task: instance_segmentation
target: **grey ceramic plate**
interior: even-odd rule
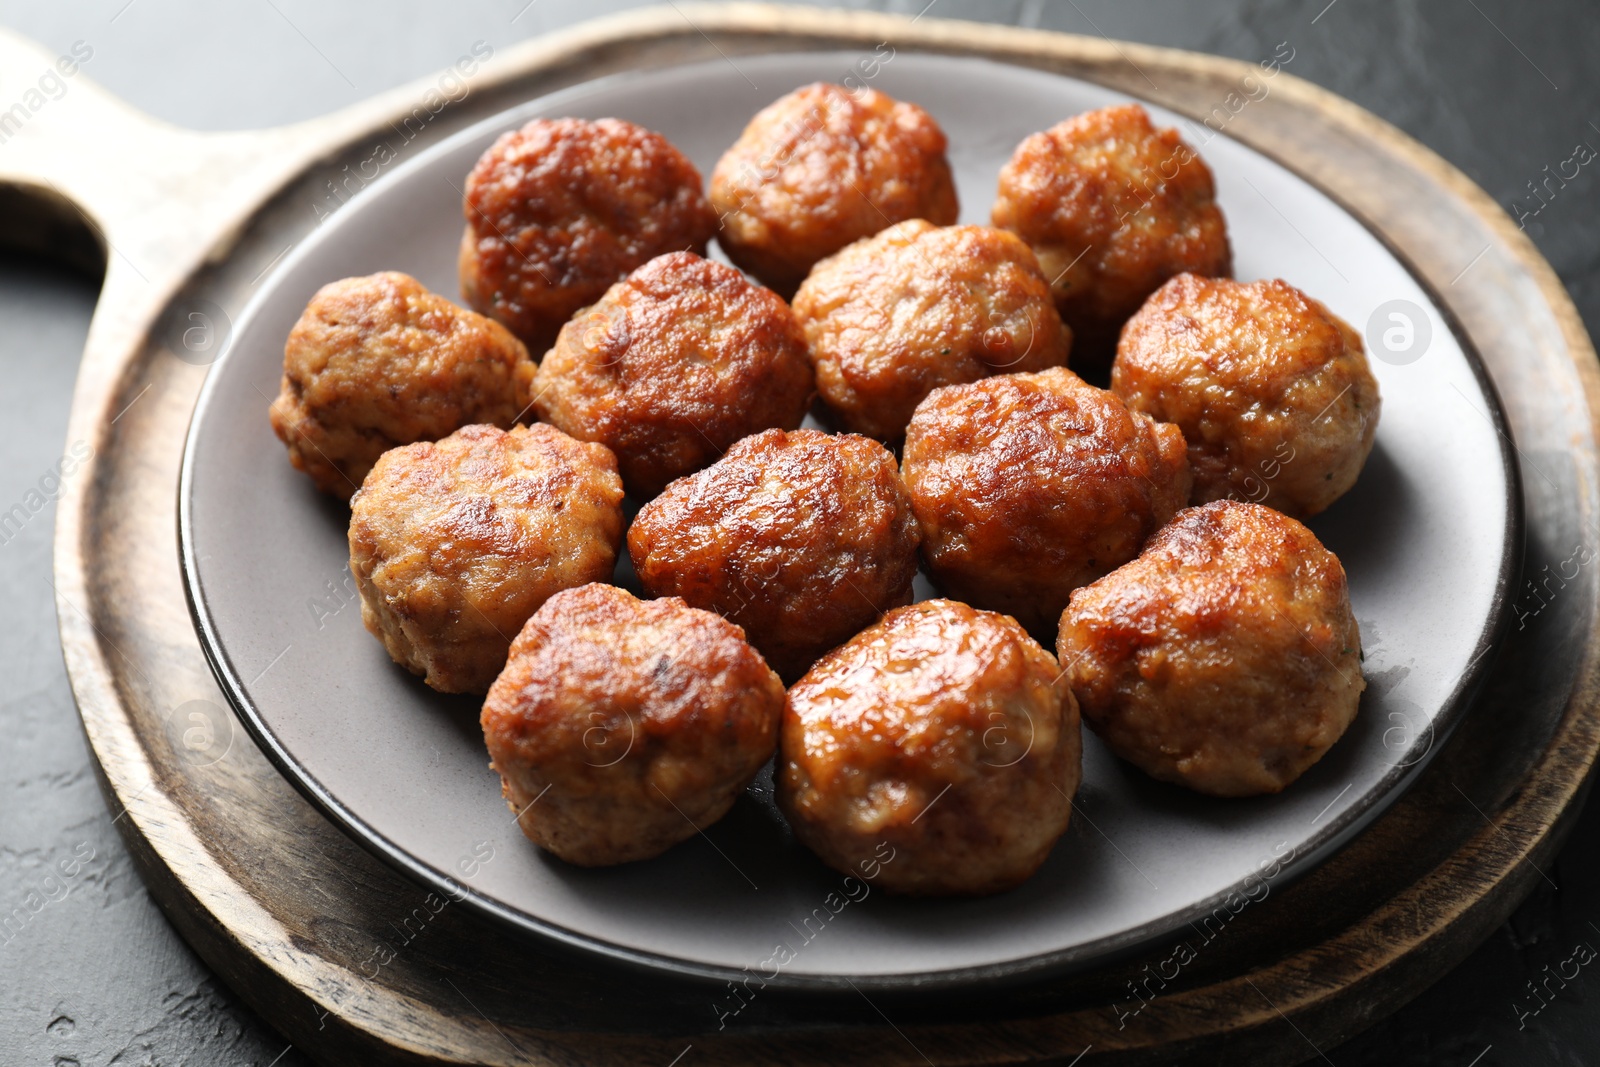
[[[1356,723],[1324,760],[1283,795],[1242,801],[1209,800],[1147,780],[1087,737],[1078,812],[1044,868],[1021,889],[985,900],[907,901],[853,891],[793,842],[761,783],[719,825],[650,862],[584,871],[551,859],[520,837],[488,766],[472,700],[440,697],[394,665],[362,626],[347,571],[346,510],[292,470],[267,424],[266,405],[278,387],[284,338],[309,297],[326,281],[387,269],[406,270],[440,293],[455,294],[462,179],[497,134],[535,116],[619,116],[663,132],[707,173],[755,110],[802,83],[859,76],[858,55],[818,53],[756,57],[608,78],[532,102],[459,134],[383,177],[333,215],[279,266],[238,322],[230,352],[213,367],[193,419],[180,489],[183,564],[197,624],[216,673],[254,735],[291,781],[358,840],[423,882],[449,890],[509,925],[652,966],[714,976],[763,967],[781,944],[793,954],[773,982],[805,986],[951,984],[1088,964],[1193,923],[1216,925],[1324,857],[1392,803],[1466,709],[1478,670],[1499,631],[1520,531],[1516,472],[1493,390],[1428,294],[1375,236],[1312,185],[1240,143],[1153,108],[1159,122],[1179,124],[1214,169],[1241,279],[1280,276],[1307,290],[1378,342],[1407,352],[1375,363],[1385,404],[1375,450],[1356,488],[1311,525],[1345,563],[1364,640],[1369,687]],[[966,222],[986,222],[998,169],[1021,138],[1072,114],[1125,99],[1091,84],[985,61],[900,53],[878,71],[875,87],[928,108],[948,133]]]

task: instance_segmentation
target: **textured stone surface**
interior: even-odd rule
[[[239,1003],[174,934],[135,875],[94,779],[62,669],[48,581],[52,512],[46,509],[0,547],[0,731],[0,918],[21,909],[25,922],[0,931],[0,1064],[300,1067],[309,1061]],[[1286,40],[1296,51],[1290,71],[1343,94],[1395,123],[1457,164],[1511,212],[1539,208],[1528,187],[1585,142],[1600,150],[1600,23],[1592,1],[1433,0],[1261,0],[935,0],[928,14],[1032,25],[1258,59]],[[0,21],[61,51],[82,39],[95,49],[86,72],[139,107],[172,122],[207,129],[263,126],[309,117],[441,68],[479,39],[499,47],[598,13],[634,6],[624,0],[463,0],[444,6],[413,0],[335,4],[298,0],[221,7],[196,0],[113,0],[81,6],[0,0]],[[1338,1067],[1600,1063],[1600,971],[1591,963],[1566,982],[1550,979],[1582,944],[1600,949],[1600,808],[1580,821],[1567,848],[1517,915],[1457,970],[1400,1012],[1343,1047],[1319,1050]],[[32,263],[0,257],[0,511],[21,499],[60,458],[72,379],[94,297],[93,283]],[[1600,329],[1600,163],[1595,161],[1526,220],[1528,232],[1559,271],[1593,332]],[[917,14],[928,0],[851,4]],[[14,73],[0,70],[0,104],[21,93]],[[1547,982],[1550,992],[1537,999],[1527,984]]]

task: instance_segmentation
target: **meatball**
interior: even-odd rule
[[[950,600],[931,600],[890,611],[882,620],[824,658],[790,691],[783,718],[776,783],[778,802],[799,840],[837,870],[866,875],[887,891],[914,894],[987,894],[1011,888],[1035,873],[1067,825],[1081,772],[1081,738],[1077,706],[1051,655],[1013,620]]]
[[[1272,509],[1246,502],[1217,501],[1185,510],[1153,538],[1140,557],[1074,594],[1061,622],[1057,651],[1087,722],[1114,752],[1154,777],[1212,795],[1243,796],[1279,792],[1323,756],[1352,722],[1364,687],[1359,630],[1351,609],[1344,568],[1303,524]]]
[[[1129,409],[1114,394],[1088,385],[1064,367],[1036,373],[1005,375],[934,391],[918,408],[907,431],[902,472],[923,532],[923,554],[930,570],[945,592],[982,607],[1011,614],[1038,634],[1054,626],[1072,591],[1135,557],[1147,538],[1188,500],[1191,482],[1181,430]]]
[[[672,480],[711,463],[742,437],[767,428],[797,429],[809,406],[815,386],[801,331],[788,305],[777,295],[746,280],[737,270],[681,251],[656,258],[607,291],[602,299],[566,325],[537,373],[535,406],[541,419],[582,440],[599,441],[616,451],[627,490],[648,499]]]
[[[791,293],[817,261],[894,223],[920,217],[942,225],[954,223],[960,213],[943,131],[925,110],[868,88],[849,89],[818,82],[789,93],[758,113],[716,165],[711,178],[711,203],[722,223],[717,239],[732,260],[780,292]]]
[[[1112,389],[1132,408],[1182,428],[1194,477],[1193,503],[1234,497],[1264,504],[1294,516],[1311,516],[1325,509],[1354,484],[1374,442],[1380,407],[1377,383],[1369,369],[1360,334],[1320,303],[1280,280],[1245,283],[1181,274],[1159,289],[1124,328],[1112,374]]]
[[[501,430],[481,425],[466,427],[436,443],[417,443],[385,452],[352,501],[350,570],[358,585],[365,627],[382,641],[392,658],[440,691],[483,693],[503,666],[512,637],[548,597],[563,589],[611,577],[623,533],[622,488],[614,456],[602,446],[581,443],[546,425]]]
[[[1231,255],[1224,218],[1216,204],[1213,176],[1207,166],[1173,129],[1155,130],[1141,105],[1122,105],[1084,113],[1024,139],[1001,172],[992,223],[1015,232],[1033,247],[1055,293],[1061,316],[1075,332],[1081,364],[1109,365],[1121,325],[1158,286],[1181,271],[1220,276],[1231,274]]]
[[[500,137],[480,158],[467,179],[463,204],[467,223],[460,251],[460,276],[464,296],[472,306],[504,323],[536,352],[545,352],[568,317],[598,299],[610,285],[653,257],[674,250],[704,251],[717,223],[705,197],[699,172],[679,150],[657,133],[615,118],[591,120],[537,119]]]
[[[1009,232],[978,226],[936,227],[922,219],[890,227],[817,264],[796,295],[794,310],[806,334],[820,394],[839,423],[849,430],[889,440],[901,438],[917,404],[934,388],[977,380],[997,372],[1038,370],[1066,364],[1072,336],[1056,312],[1048,285],[1029,247]]]
[[[555,594],[526,622],[483,706],[481,721],[493,768],[500,774],[505,798],[528,839],[565,860],[583,866],[607,865],[654,857],[720,819],[775,751],[784,698],[783,684],[733,624],[674,598],[642,602],[613,585],[591,584]]]
[[[317,292],[287,337],[281,392],[268,410],[273,431],[288,446],[290,461],[324,491],[348,500],[383,453],[399,445],[441,438],[468,424],[485,423],[508,429],[526,409],[535,368],[524,346],[500,324],[456,306],[404,273],[387,272],[333,282]]]
[[[676,481],[639,512],[628,533],[629,550],[639,579],[651,596],[677,595],[693,606],[715,611],[743,627],[753,644],[786,681],[796,680],[823,653],[858,633],[888,608],[909,603],[917,567],[918,527],[892,455],[879,443],[856,435],[831,435],[812,430],[770,430],[738,442],[725,457],[701,472]]]

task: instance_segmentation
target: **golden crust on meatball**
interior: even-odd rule
[[[923,532],[923,556],[943,591],[979,606],[1011,614],[1035,632],[1053,628],[1072,591],[1134,558],[1144,543],[1189,498],[1190,478],[1181,431],[1128,408],[1114,394],[1088,385],[1064,367],[1036,373],[1003,375],[934,391],[917,409],[906,434],[902,472]]]
[[[639,512],[628,532],[629,553],[641,583],[653,596],[679,596],[693,606],[715,611],[743,627],[751,642],[786,681],[796,680],[823,653],[858,633],[889,608],[909,603],[917,567],[918,527],[892,455],[879,443],[856,435],[832,435],[810,430],[769,430],[740,441],[715,465],[676,481]]]
[[[813,378],[801,330],[786,302],[771,291],[748,282],[738,271],[687,252],[657,257],[614,286],[594,305],[568,323],[540,368],[534,386],[539,417],[579,439],[604,443],[616,452],[628,491],[649,498],[671,481],[708,465],[742,437],[769,428],[797,429],[812,399]]]
[[[616,118],[586,119],[538,119],[500,137],[478,161],[465,183],[464,210],[467,223],[460,251],[462,293],[474,308],[504,323],[539,354],[549,347],[561,326],[579,309],[593,303],[614,283],[651,258],[676,249],[703,253],[717,223],[704,194],[700,174],[681,152],[659,134]]]
[[[717,239],[733,261],[779,291],[790,294],[816,262],[855,241],[901,221],[920,217],[941,225],[955,223],[959,209],[943,131],[925,110],[866,87],[853,90],[818,82],[792,92],[760,111],[715,166],[711,180],[711,203],[722,223]]]
[[[286,344],[281,392],[268,411],[273,430],[288,447],[291,463],[327,492],[348,500],[383,452],[400,445],[443,437],[468,424],[485,423],[509,429],[526,406],[534,367],[524,346],[500,324],[451,303],[402,272],[385,272],[331,283],[316,293],[291,331]]]
[[[548,597],[563,589],[611,577],[623,533],[622,488],[614,456],[602,446],[579,442],[549,426],[540,424],[504,432],[492,426],[468,426],[436,443],[420,442],[385,452],[351,502],[350,566],[361,597],[363,622],[396,661],[440,691],[483,693],[504,664],[511,638]]]
[[[1193,502],[1244,498],[1302,518],[1322,511],[1353,486],[1372,447],[1380,409],[1379,389],[1368,365],[1360,334],[1320,303],[1281,280],[1244,283],[1181,274],[1160,288],[1124,327],[1112,376],[1112,389],[1132,407],[1183,429],[1194,477]]]
[[[1035,873],[1067,825],[1081,772],[1081,739],[1077,706],[1052,657],[1011,619],[949,600],[931,600],[896,609],[863,633],[826,656],[790,691],[783,718],[776,783],[778,801],[800,841],[832,867],[853,874],[877,867],[874,883],[892,892],[915,894],[987,894],[1011,888]]]
[[[1275,510],[1246,502],[1219,501],[1181,511],[1137,559],[1074,594],[1061,622],[1057,651],[1087,722],[1116,753],[1155,777],[1213,795],[1244,796],[1281,791],[1318,760],[1342,735],[1355,716],[1363,688],[1359,633],[1341,564],[1305,526]]]
[[[1023,140],[1001,172],[993,224],[1016,233],[1032,246],[1055,293],[1061,316],[1075,331],[1081,353],[1109,363],[1120,326],[1158,286],[1181,271],[1220,276],[1231,274],[1231,255],[1225,221],[1215,202],[1214,179],[1208,167],[1173,129],[1155,130],[1143,106],[1121,105],[1083,113]]]
[[[481,721],[493,768],[502,776],[503,793],[524,834],[541,847],[574,864],[593,867],[653,857],[720,819],[774,752],[784,700],[783,685],[733,624],[674,598],[640,602],[621,588],[593,583],[554,595],[525,624],[483,706]]]
[[[899,439],[920,400],[937,387],[977,380],[995,373],[1033,371],[1066,364],[1072,333],[1059,320],[1047,281],[1029,247],[1013,234],[984,226],[938,227],[920,219],[892,226],[818,263],[797,293],[793,309],[805,331],[821,397],[844,429],[888,440]]]

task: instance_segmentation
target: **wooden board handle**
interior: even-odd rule
[[[108,276],[104,298],[120,294],[126,277],[143,297],[191,266],[196,248],[217,235],[219,216],[237,203],[235,189],[251,187],[250,203],[260,202],[259,161],[267,147],[283,144],[285,129],[233,134],[207,134],[181,129],[148,116],[97,85],[87,72],[95,57],[93,44],[78,40],[58,54],[0,28],[0,71],[5,72],[0,114],[0,186],[31,195],[41,204],[71,209],[101,243]],[[296,163],[305,156],[293,151]]]
[[[58,54],[0,28],[0,70],[6,74],[1,101],[15,101],[0,113],[0,188],[11,211],[20,212],[13,240],[40,252],[78,261],[69,223],[77,221],[97,240],[106,275],[84,356],[82,379],[121,360],[129,339],[149,327],[148,318],[261,200],[329,138],[304,135],[327,122],[245,133],[208,134],[181,129],[148,116],[99,87],[86,72],[95,55],[92,43],[80,41]]]
[[[94,59],[95,50],[88,41],[77,41],[59,55],[0,27],[0,70],[6,75],[0,85],[0,182],[42,188],[63,199],[87,205],[122,173],[117,156],[128,143],[163,142],[177,131],[126,105],[93,82],[85,73],[85,65]]]

